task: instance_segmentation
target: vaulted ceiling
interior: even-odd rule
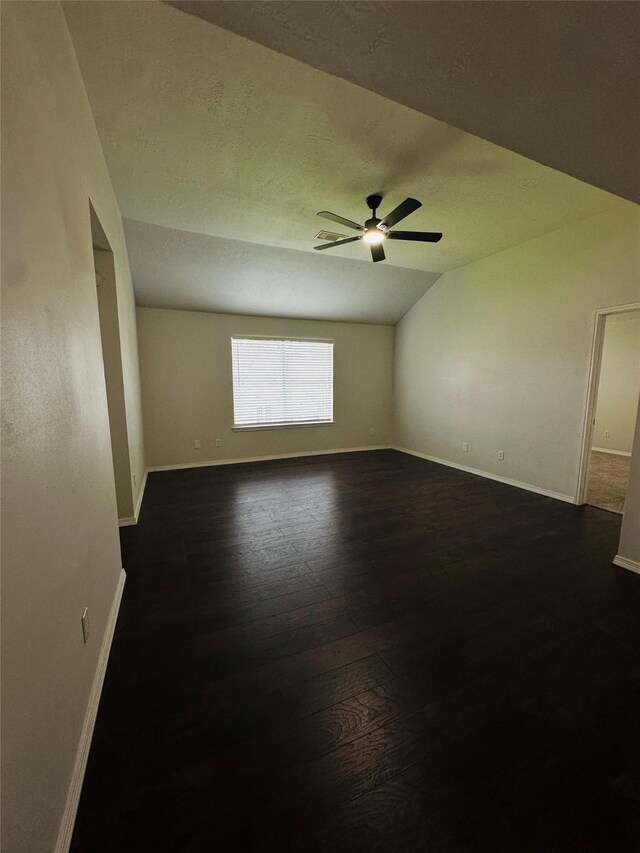
[[[396,322],[442,273],[582,218],[627,204],[614,196],[347,81],[159,2],[75,2],[65,5],[65,11],[126,228],[128,246],[137,299],[145,305],[374,322]],[[313,251],[319,229],[341,230],[314,215],[325,208],[361,222],[366,218],[365,195],[377,191],[384,193],[383,213],[411,194],[425,205],[402,224],[406,229],[444,231],[439,244],[394,243],[386,246],[388,262],[374,265],[361,242],[321,253]],[[266,7],[290,7],[287,3],[260,4],[255,20],[267,20]],[[253,19],[240,9],[253,3],[224,3],[236,9],[240,23]]]
[[[124,219],[125,233],[133,265],[137,303],[144,306],[233,313],[389,324],[401,318],[439,277],[437,273],[398,268],[393,266],[312,253],[182,231]]]
[[[370,90],[632,201],[640,201],[640,171],[637,164],[640,145],[640,3],[615,0],[589,2],[522,0],[515,2],[380,0],[363,2],[230,0],[177,0],[169,4]]]

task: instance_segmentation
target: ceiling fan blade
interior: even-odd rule
[[[428,242],[438,242],[444,234],[436,232],[418,232],[396,231],[391,231],[386,234],[388,239],[394,239],[415,241]]]
[[[363,239],[360,235],[355,237],[353,237],[331,242],[328,242],[322,245],[314,246],[314,249],[318,250],[322,250],[339,246],[347,244],[356,241]]]
[[[389,228],[422,206],[422,203],[412,198],[408,198],[398,206],[379,222],[379,226]]]
[[[370,246],[372,257],[373,262],[385,260],[385,255],[384,250],[382,244],[371,244]]]
[[[355,222],[328,211],[319,211],[317,215],[348,227],[355,230],[364,231],[364,227]]]

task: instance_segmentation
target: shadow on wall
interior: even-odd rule
[[[130,460],[120,336],[117,293],[113,253],[93,206],[89,201],[96,285],[97,307],[99,319],[107,403],[118,515],[119,520],[128,520],[134,516],[133,496],[131,487],[132,477]]]

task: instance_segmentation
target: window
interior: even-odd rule
[[[234,426],[242,428],[333,423],[333,342],[322,341],[232,337],[232,355]]]

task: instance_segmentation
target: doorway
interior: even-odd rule
[[[119,318],[114,257],[105,233],[93,208],[90,203],[91,229],[95,272],[97,309],[99,321],[107,405],[118,517],[121,524],[133,521],[134,512],[132,490],[123,370],[121,351]]]
[[[577,503],[590,505],[622,515],[628,482],[631,452],[640,395],[640,302],[629,305],[599,310],[596,314],[589,389],[587,402]]]

